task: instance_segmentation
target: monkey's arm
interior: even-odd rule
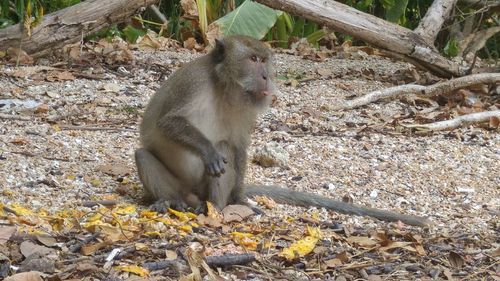
[[[262,195],[267,196],[279,203],[301,206],[308,207],[310,206],[321,207],[334,211],[342,213],[363,216],[370,216],[385,221],[401,221],[409,225],[422,226],[428,226],[432,223],[427,218],[415,216],[400,214],[388,211],[352,204],[334,200],[318,195],[304,192],[300,192],[275,186],[247,186],[245,189],[245,195],[248,196]]]
[[[219,176],[225,172],[224,167],[225,158],[217,152],[212,143],[194,126],[184,117],[180,116],[164,115],[157,123],[163,135],[167,138],[184,146],[199,156],[203,162],[208,173],[214,176]]]

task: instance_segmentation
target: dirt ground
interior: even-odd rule
[[[266,268],[265,262],[238,268],[250,274],[243,279],[233,267],[221,272],[226,278],[256,280],[280,279],[299,280],[362,280],[420,280],[435,279],[498,280],[499,274],[500,135],[498,131],[471,126],[449,132],[421,134],[401,129],[400,122],[412,122],[410,102],[397,99],[375,103],[358,109],[335,113],[331,108],[349,98],[394,85],[396,76],[410,71],[414,66],[375,56],[330,57],[319,63],[296,56],[278,53],[275,60],[278,77],[300,75],[310,78],[296,84],[278,78],[279,95],[273,107],[259,120],[254,133],[246,181],[250,183],[275,184],[324,195],[340,200],[348,198],[354,203],[421,216],[428,216],[434,224],[428,228],[420,228],[320,210],[281,205],[266,211],[265,217],[281,220],[310,214],[319,221],[339,225],[344,229],[337,240],[326,231],[321,243],[332,258],[342,250],[347,251],[348,261],[343,260],[339,265],[310,269],[313,262],[321,255],[316,252],[293,262],[282,262],[272,258],[273,268]],[[10,65],[0,66],[0,122],[0,202],[8,206],[15,202],[32,210],[44,210],[51,214],[66,209],[92,210],[81,206],[82,202],[111,198],[120,202],[139,204],[137,193],[140,187],[133,160],[134,150],[139,146],[137,129],[139,121],[148,100],[165,78],[181,65],[200,54],[182,51],[136,51],[134,63],[115,68],[103,68],[98,65],[75,67],[83,74],[68,78],[59,76],[51,80],[39,78],[52,70],[39,71],[40,65],[16,68]],[[349,242],[348,237],[357,235],[373,237],[374,233],[385,233],[389,240],[408,241],[423,247],[424,252],[401,249],[378,251]],[[251,161],[256,149],[274,141],[291,155],[283,167],[265,168]],[[12,106],[4,101],[17,99],[17,106]],[[105,173],[111,166],[121,171]],[[3,225],[13,221],[3,217]],[[61,71],[69,67],[63,65],[56,68]],[[36,105],[31,109],[28,100]]]

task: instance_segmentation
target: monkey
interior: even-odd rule
[[[247,204],[248,196],[261,195],[268,196],[277,202],[301,206],[313,206],[353,215],[369,216],[388,221],[402,221],[408,224],[426,226],[430,222],[425,218],[405,215],[337,201],[321,196],[274,186],[244,186],[244,178],[247,162],[247,152],[256,118],[270,106],[276,90],[272,65],[272,52],[263,42],[247,36],[235,35],[215,41],[215,46],[210,52],[188,63],[173,73],[152,97],[146,107],[140,127],[141,148],[135,150],[135,160],[140,180],[146,192],[156,201],[155,205],[160,209],[164,206],[179,209],[191,208],[200,212],[204,210],[206,201],[213,203],[217,208],[221,209],[230,204]]]

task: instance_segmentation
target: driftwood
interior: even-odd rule
[[[52,50],[61,48],[65,45],[77,42],[86,36],[94,33],[112,24],[122,22],[130,18],[140,8],[153,4],[159,0],[138,0],[134,1],[122,0],[109,0],[105,1],[95,0],[89,0],[47,15],[43,19],[42,23],[32,30],[32,36],[28,37],[22,30],[22,24],[17,24],[0,30],[0,50],[5,50],[10,47],[17,48],[21,48],[29,54],[35,57],[47,54]]]
[[[433,45],[428,43],[429,38],[435,36],[436,30],[424,31],[427,25],[422,27],[420,33],[426,36],[427,40],[418,33],[395,24],[357,10],[344,4],[333,1],[307,0],[255,0],[258,2],[273,8],[299,15],[307,19],[328,27],[339,32],[350,35],[380,48],[394,52],[417,62],[419,67],[423,67],[437,75],[444,77],[461,76],[467,74],[467,68],[460,66],[456,63],[447,59],[439,54],[435,49]],[[432,24],[442,24],[441,20],[435,20],[436,18],[442,18],[449,12],[449,8],[444,8],[437,11],[427,11],[433,15],[426,16],[428,22],[435,22]],[[442,0],[438,3],[445,4],[454,4],[455,1],[449,0]]]
[[[458,89],[480,84],[487,84],[500,83],[500,73],[482,73],[480,74],[476,74],[453,79],[427,86],[412,84],[403,85],[380,90],[374,91],[355,99],[346,101],[345,103],[334,109],[341,110],[357,108],[386,98],[392,98],[403,95],[418,94],[429,96],[434,96],[451,92]]]
[[[493,111],[489,111],[469,114],[464,115],[448,120],[431,123],[425,124],[419,124],[403,125],[404,127],[413,128],[424,130],[437,131],[445,130],[449,130],[457,128],[465,124],[479,123],[488,122],[492,117],[500,118],[500,110]]]

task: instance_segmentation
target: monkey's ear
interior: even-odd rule
[[[212,54],[213,58],[216,63],[222,62],[224,58],[225,49],[226,49],[225,43],[221,40],[217,39],[215,39],[215,46],[212,52]]]

